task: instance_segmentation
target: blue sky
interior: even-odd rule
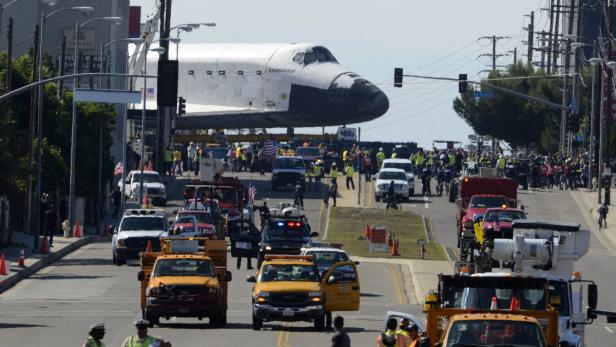
[[[482,36],[495,35],[512,37],[497,42],[497,54],[504,54],[518,46],[518,59],[525,59],[526,47],[519,41],[526,40],[528,34],[520,29],[530,23],[527,14],[535,10],[535,25],[537,30],[547,29],[547,12],[539,10],[549,5],[549,0],[349,0],[312,0],[308,1],[284,0],[234,0],[218,1],[196,0],[173,0],[172,25],[194,22],[216,22],[218,26],[182,34],[182,42],[313,42],[322,44],[329,48],[342,65],[360,74],[382,88],[391,100],[388,113],[376,120],[361,124],[363,140],[414,141],[423,146],[431,146],[433,139],[465,141],[472,131],[452,110],[452,100],[457,96],[457,84],[453,82],[437,82],[424,80],[406,79],[404,89],[393,88],[393,67],[403,67],[408,74],[422,74],[457,78],[458,73],[467,73],[470,79],[478,79],[480,70],[491,68],[490,57],[476,57],[483,53],[491,53],[491,41],[477,39]],[[155,0],[132,0],[131,5],[142,6],[142,22],[154,6]],[[514,61],[512,56],[499,58],[497,63],[505,65]],[[305,132],[320,132],[320,129],[296,129],[296,133]]]

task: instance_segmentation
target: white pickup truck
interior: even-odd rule
[[[155,205],[164,206],[167,200],[166,189],[159,173],[155,171],[144,171],[143,177],[144,195],[147,195],[151,202]],[[127,174],[125,184],[125,189],[124,193],[126,198],[137,201],[139,198],[141,171],[139,170],[132,170]],[[122,182],[121,180],[117,183],[121,191],[122,188]]]

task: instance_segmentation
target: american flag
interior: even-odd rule
[[[118,176],[123,174],[123,167],[122,162],[118,162],[115,167],[114,170],[114,176]]]
[[[256,186],[252,185],[252,183],[250,183],[248,193],[248,201],[250,205],[254,205],[254,202],[256,198],[257,191]]]
[[[264,153],[269,156],[275,155],[277,153],[279,145],[274,141],[272,140],[266,140],[264,143]]]

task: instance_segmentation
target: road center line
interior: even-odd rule
[[[394,265],[390,265],[389,264],[388,269],[392,278],[394,285],[395,286],[399,304],[403,304],[405,303],[404,298],[402,292],[400,280],[397,273],[396,269],[394,269]]]
[[[428,209],[429,207],[428,198],[425,194],[423,197],[424,201],[424,205],[425,209]]]

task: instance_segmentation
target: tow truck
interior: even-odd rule
[[[463,270],[477,272],[469,277],[474,278],[483,286],[465,286],[464,291],[459,293],[456,307],[467,305],[478,305],[483,308],[487,307],[486,300],[495,287],[507,281],[518,283],[514,288],[524,288],[534,281],[547,281],[548,289],[548,297],[542,300],[548,302],[559,312],[559,321],[560,341],[568,346],[583,347],[585,326],[591,323],[600,314],[608,317],[608,322],[614,321],[616,316],[611,312],[597,310],[598,286],[591,280],[582,280],[580,272],[574,272],[574,263],[587,253],[590,245],[590,231],[581,229],[580,224],[536,220],[521,219],[512,221],[513,230],[511,239],[499,238],[487,240],[481,250],[475,250],[474,261],[468,263],[460,262],[456,265]],[[457,285],[452,282],[441,281],[440,288],[453,288]],[[583,300],[584,292],[588,293],[586,305],[590,308],[585,311]],[[452,303],[455,296],[446,295]],[[471,301],[475,297],[475,304]]]
[[[513,180],[508,178],[492,177],[481,177],[467,176],[462,178],[458,184],[458,193],[457,197],[458,213],[456,217],[457,227],[457,236],[458,240],[457,244],[460,249],[460,260],[465,261],[468,257],[472,257],[475,242],[474,219],[475,215],[484,215],[488,208],[505,207],[516,207],[517,203],[517,183]]]
[[[144,252],[140,253],[141,261],[141,269],[138,273],[138,279],[141,283],[141,306],[143,318],[148,320],[151,326],[159,323],[161,317],[196,317],[200,320],[207,316],[212,327],[224,327],[227,322],[227,309],[228,283],[232,278],[231,272],[227,270],[227,246],[225,240],[210,240],[206,238],[160,238],[160,252]]]
[[[247,276],[247,282],[254,283],[252,291],[252,329],[261,330],[264,321],[309,321],[314,323],[314,327],[318,330],[323,330],[325,326],[325,316],[334,311],[358,311],[360,304],[360,284],[355,262],[339,262],[334,265],[321,277],[312,256],[272,255],[266,255],[256,276]]]

